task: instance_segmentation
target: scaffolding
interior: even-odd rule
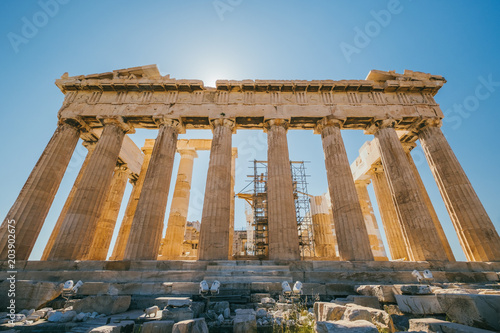
[[[253,219],[251,226],[253,233],[253,252],[254,256],[260,259],[267,259],[269,242],[268,237],[267,188],[267,161],[254,160],[252,169],[254,174],[248,175],[250,182],[238,195],[239,198],[245,199],[252,209],[253,213]],[[309,212],[310,208],[309,196],[307,192],[307,176],[304,161],[290,161],[290,166],[292,174],[293,188],[296,212],[297,230],[299,238],[300,250],[302,259],[314,256],[313,228],[311,216]],[[252,184],[253,186],[253,191],[242,192]]]

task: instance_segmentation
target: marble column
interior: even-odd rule
[[[431,216],[428,210],[414,174],[394,127],[396,121],[390,120],[376,121],[369,132],[374,132],[375,141],[379,148],[382,163],[399,219],[402,225],[405,236],[409,246],[407,249],[410,261],[422,261],[447,260],[446,253],[439,238]]]
[[[233,253],[234,234],[235,202],[235,192],[234,188],[235,184],[235,173],[236,169],[235,168],[236,158],[238,157],[237,148],[233,146],[232,150],[231,171],[231,195],[230,218],[229,241],[229,258],[232,259]]]
[[[72,124],[60,122],[53,135],[31,173],[17,198],[0,227],[0,260],[6,260],[9,253],[9,226],[15,226],[15,235],[15,260],[27,260],[29,257],[55,196],[77,143],[80,132],[78,128]]]
[[[159,132],[155,142],[149,166],[147,170],[145,179],[131,227],[124,255],[124,260],[156,260],[158,255],[164,223],[165,212],[167,204],[174,159],[177,146],[177,138],[178,134],[182,128],[178,120],[164,118],[156,120],[159,124]]]
[[[209,166],[205,191],[198,250],[199,260],[228,260],[229,256],[229,242],[231,194],[231,183],[232,135],[234,127],[234,121],[229,119],[215,119],[211,121],[213,128],[213,137],[211,147]]]
[[[371,181],[369,179],[365,180],[358,180],[355,184],[364,218],[365,223],[369,238],[370,245],[375,261],[386,261],[388,260],[384,245],[382,239],[380,231],[374,213],[371,201],[369,195],[367,187]]]
[[[274,260],[299,260],[300,256],[298,230],[293,189],[292,178],[286,133],[288,128],[288,120],[280,119],[272,119],[265,122],[265,130],[267,131],[268,149],[267,205],[268,219],[269,259]]]
[[[162,260],[172,260],[179,259],[182,253],[182,247],[186,226],[189,204],[191,184],[193,169],[193,164],[194,160],[197,156],[196,150],[193,148],[178,149],[178,151],[181,157],[176,180],[166,232],[162,250]]]
[[[421,129],[418,135],[428,162],[453,223],[462,247],[469,261],[500,261],[500,238],[493,224],[460,164],[440,128],[441,121],[428,121],[426,126]]]
[[[374,260],[370,246],[370,242],[365,224],[362,211],[341,134],[341,129],[342,121],[331,117],[326,117],[317,123],[316,132],[321,134],[326,166],[328,185],[332,203],[333,215],[340,260],[353,261]]]
[[[409,256],[408,255],[407,246],[404,233],[398,215],[396,208],[393,201],[389,186],[381,164],[372,169],[371,174],[374,190],[387,241],[392,260],[404,259],[408,260]]]
[[[116,166],[110,188],[106,198],[105,204],[95,230],[94,235],[89,254],[87,255],[86,260],[106,260],[109,248],[112,238],[121,205],[127,182],[131,172],[125,164]]]
[[[335,239],[332,230],[332,219],[329,212],[329,208],[324,196],[312,196],[310,198],[311,214],[313,226],[315,248],[316,256],[325,259],[333,260],[337,258],[335,248]]]
[[[123,260],[128,239],[132,223],[134,217],[146,174],[151,157],[155,140],[146,139],[144,147],[142,149],[144,157],[139,176],[137,177],[129,179],[133,186],[122,221],[110,260]]]
[[[41,260],[47,260],[50,252],[58,235],[67,212],[70,205],[74,197],[77,187],[81,180],[81,178],[84,173],[96,144],[95,142],[86,142],[82,144],[88,149],[88,152],[81,167],[73,186],[67,198],[56,223],[49,238],[42,255]]]
[[[455,258],[444,231],[430,198],[416,166],[410,152],[416,145],[415,143],[403,143],[403,147],[405,150],[408,160],[413,171],[419,187],[424,199],[426,205],[430,213],[437,232],[439,238],[444,248],[449,261],[455,261]]]
[[[82,260],[88,255],[97,223],[102,211],[106,197],[110,187],[114,170],[125,134],[130,128],[119,119],[115,118],[102,119],[104,128],[75,193],[67,212],[48,258],[48,260]]]

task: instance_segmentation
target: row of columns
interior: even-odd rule
[[[118,209],[128,176],[126,166],[117,166],[118,155],[125,133],[131,129],[117,118],[101,119],[104,127],[101,137],[89,153],[79,174],[44,254],[44,260],[100,260],[107,252]],[[388,238],[393,258],[406,257],[410,260],[452,260],[452,254],[434,212],[429,209],[429,201],[412,160],[401,144],[394,128],[395,122],[391,120],[375,121],[370,130],[379,148],[383,170],[374,173],[372,178],[380,207]],[[112,256],[116,260],[152,260],[157,259],[178,135],[182,128],[178,120],[158,117],[159,133],[150,154],[146,154],[140,175],[136,180]],[[500,239],[464,172],[439,128],[439,123],[428,122],[417,134],[468,259],[475,261],[500,261]],[[317,123],[316,132],[321,134],[340,260],[374,260],[373,248],[379,247],[366,226],[373,213],[365,192],[366,184],[355,186],[341,135],[343,120],[328,116]],[[70,122],[60,124],[0,229],[0,255],[6,259],[8,252],[7,236],[9,220],[16,220],[16,258],[27,259],[33,247],[79,137],[79,127]],[[230,119],[215,119],[210,122],[214,128],[200,234],[199,260],[226,260],[231,252],[230,236],[233,174],[231,141],[235,123]],[[288,121],[283,119],[272,119],[264,122],[268,137],[268,190],[269,259],[299,260],[299,244],[286,136]],[[178,193],[189,191],[191,175],[186,175],[184,183],[179,179]],[[174,210],[170,217],[174,229],[183,222],[176,215],[187,215]],[[186,200],[176,195],[180,207],[186,206]],[[175,256],[166,244],[165,256]]]

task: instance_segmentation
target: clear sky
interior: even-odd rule
[[[56,127],[58,111],[64,97],[53,81],[67,71],[71,75],[91,74],[156,63],[162,74],[181,79],[202,79],[207,86],[214,86],[216,79],[364,79],[371,69],[402,71],[406,69],[443,75],[448,81],[435,98],[446,115],[443,130],[497,229],[500,230],[498,125],[500,121],[500,69],[498,59],[500,48],[500,1],[387,1],[312,1],[282,0],[114,1],[43,0],[38,1],[2,0],[0,4],[0,52],[2,72],[0,83],[0,147],[2,184],[0,194],[0,213],[5,217]],[[308,161],[309,192],[317,196],[327,191],[326,176],[320,137],[309,131],[288,131],[290,159]],[[252,158],[266,159],[266,136],[260,131],[240,130],[233,138],[233,145],[241,149],[237,164],[236,192],[244,188]],[[78,144],[30,259],[39,258],[84,158],[85,149]],[[421,148],[417,147],[413,154],[457,259],[466,260]],[[189,220],[200,220],[209,155],[201,151],[195,163]],[[342,131],[350,163],[356,158],[361,144],[373,138],[358,131]],[[145,138],[156,138],[156,131],[138,130],[131,138],[142,148]],[[236,199],[236,227],[244,226],[243,201]],[[189,131],[179,138],[211,138],[211,131]],[[128,185],[118,223],[117,230],[131,189]],[[374,194],[370,184],[370,195],[381,227]],[[170,192],[169,206],[175,180],[174,175]],[[176,175],[179,155],[173,168]]]

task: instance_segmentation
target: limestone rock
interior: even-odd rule
[[[53,312],[49,312],[48,317],[48,321],[51,322],[59,322],[63,314],[63,313],[59,311],[55,311]]]
[[[250,314],[248,313],[238,314],[238,311],[237,314],[233,322],[233,333],[238,333],[257,332],[257,323],[255,314]]]
[[[229,309],[229,302],[225,301],[221,301],[223,302],[215,302],[210,304],[209,309],[214,310],[217,315],[224,314],[225,309]]]
[[[496,295],[462,295],[440,294],[436,296],[440,305],[446,314],[452,321],[465,325],[477,327],[491,330],[500,331],[500,323],[499,319],[500,309],[500,296]]]
[[[190,298],[186,297],[159,297],[155,299],[155,304],[159,306],[160,310],[161,309],[167,306],[172,307],[187,307],[191,305],[192,304],[192,300]]]
[[[316,321],[327,321],[340,320],[345,311],[346,306],[340,305],[335,303],[323,302],[316,302],[314,305],[314,314]]]
[[[409,313],[421,315],[432,314],[440,314],[444,312],[440,304],[436,295],[395,295],[398,305],[400,310],[405,313]]]
[[[268,293],[253,293],[255,294],[251,294],[250,298],[250,302],[255,303],[263,303],[262,300],[264,298],[270,298],[270,294]]]
[[[143,324],[141,329],[141,333],[171,333],[173,329],[173,327],[175,323],[172,321],[150,321],[152,322],[147,322]]]
[[[72,321],[73,319],[77,314],[77,312],[75,311],[67,311],[63,313],[59,320],[59,322],[61,322],[63,323]]]
[[[90,313],[79,312],[76,316],[75,316],[73,320],[76,322],[81,322],[85,321],[90,317]]]
[[[90,296],[76,301],[73,306],[73,310],[80,312],[96,312],[108,315],[120,313],[127,311],[130,305],[131,301],[131,296],[115,296],[104,295],[100,296]]]
[[[433,318],[423,318],[419,319],[410,319],[410,331],[431,332],[461,333],[487,333],[492,332],[485,330],[476,328],[446,321],[440,320]]]
[[[63,283],[43,282],[38,282],[22,280],[18,280],[16,283],[16,290],[22,290],[22,292],[16,294],[16,308],[23,309],[36,309],[59,296],[62,292]],[[8,285],[9,281],[2,281],[0,284],[0,295],[7,295]],[[8,297],[0,297],[0,304],[1,308],[7,307]]]
[[[391,332],[395,332],[394,324],[390,315],[382,310],[366,307],[355,305],[350,305],[346,308],[341,320],[354,321],[361,320],[365,320],[370,322],[374,324],[377,328]]]
[[[90,333],[114,333],[129,332],[133,332],[135,322],[131,321],[122,321],[119,323],[115,323],[102,326],[93,329],[88,332]]]
[[[181,308],[169,308],[162,311],[162,320],[178,322],[187,320],[192,319],[194,318],[194,314],[192,309],[189,307],[183,307]]]
[[[376,326],[369,322],[365,320],[349,321],[339,320],[341,321],[320,321],[316,323],[315,327],[315,331],[319,333],[328,333],[332,332],[337,333],[377,333],[379,332]]]
[[[428,295],[432,294],[432,292],[430,286],[426,285],[401,285],[400,289],[403,295]]]
[[[179,323],[174,324],[173,328],[172,333],[208,333],[208,328],[207,326],[204,318],[198,318],[196,319],[186,320],[178,322]]]
[[[204,312],[205,308],[205,303],[203,302],[192,302],[191,305],[191,309],[193,310],[193,314],[194,318],[198,318]]]
[[[347,298],[348,300],[352,300],[352,303],[363,306],[378,309],[380,309],[380,304],[378,298],[374,296],[368,296],[364,295],[362,296],[350,295]]]
[[[258,308],[256,312],[256,316],[257,318],[261,318],[266,317],[267,313],[267,310],[264,308]]]
[[[361,285],[356,287],[356,293],[367,296],[373,296],[377,297],[380,302],[396,303],[396,300],[394,296],[394,286],[390,285]]]
[[[230,308],[225,308],[223,314],[224,318],[229,319],[230,317]]]

